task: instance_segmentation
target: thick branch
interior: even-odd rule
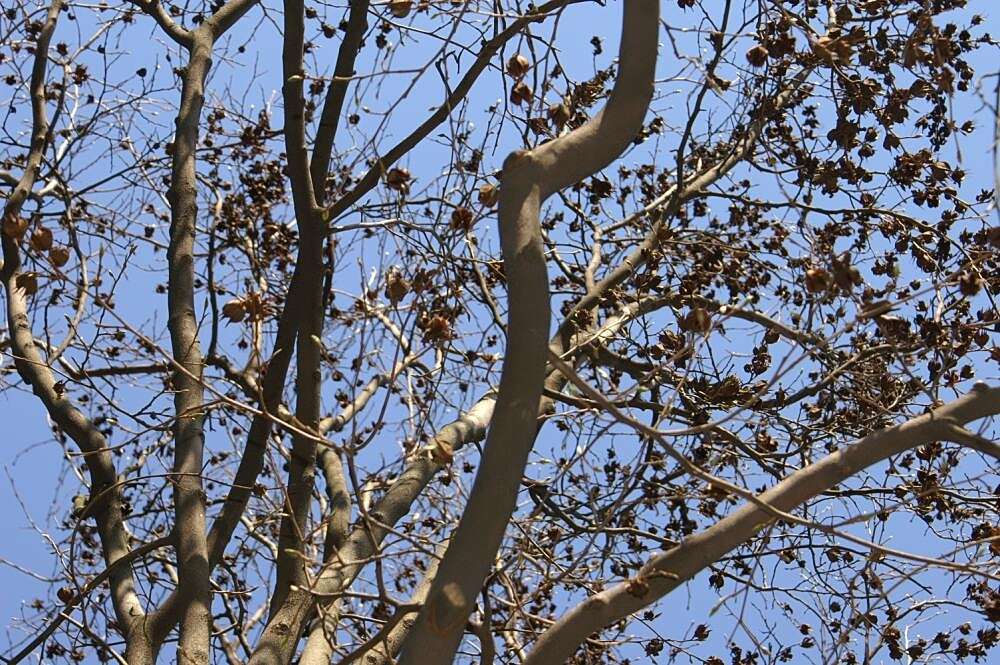
[[[493,422],[470,497],[414,629],[405,642],[401,661],[403,665],[451,663],[478,593],[499,548],[516,501],[521,478],[537,432],[537,414],[546,375],[550,313],[547,269],[539,220],[539,207],[548,196],[604,168],[622,153],[641,128],[653,91],[657,50],[659,0],[634,0],[624,3],[618,77],[606,107],[596,118],[569,134],[529,152],[513,153],[504,166],[499,213],[503,259],[509,294],[508,339]]]
[[[377,159],[375,165],[365,174],[354,188],[326,209],[325,216],[329,220],[337,217],[349,209],[377,185],[384,172],[427,137],[450,116],[452,112],[467,95],[476,81],[489,64],[494,56],[508,41],[516,36],[530,23],[543,20],[549,14],[576,0],[551,0],[533,11],[513,21],[507,28],[485,43],[472,66],[434,113],[411,133],[385,154]]]
[[[537,665],[565,662],[588,636],[655,602],[746,541],[774,516],[765,506],[787,513],[861,471],[890,457],[936,440],[963,438],[955,434],[955,426],[1000,413],[1000,389],[979,386],[968,395],[905,423],[870,435],[789,476],[777,485],[704,531],[693,536],[677,547],[654,556],[645,564],[636,577],[589,598],[568,612],[541,635],[524,665]],[[1000,461],[1000,453],[995,446],[987,451]]]
[[[764,128],[774,115],[793,101],[810,70],[804,69],[783,86],[779,93],[753,111],[753,119],[741,135],[733,137],[733,150],[727,158],[697,174],[689,181],[677,184],[631,218],[657,210],[659,218],[639,245],[613,270],[606,275],[584,294],[565,317],[559,328],[563,336],[571,334],[575,327],[578,313],[592,310],[608,292],[624,282],[647,262],[660,242],[659,238],[665,226],[664,221],[674,215],[682,204],[712,185],[751,154],[759,139]]]
[[[325,184],[337,131],[349,84],[355,73],[354,67],[363,39],[368,27],[367,14],[371,3],[370,0],[351,0],[349,16],[343,40],[340,46],[332,80],[326,96],[313,146],[311,165],[311,176],[317,198],[322,202],[325,196]]]
[[[175,419],[174,498],[176,518],[178,577],[184,600],[177,661],[194,665],[208,662],[211,619],[211,594],[206,533],[206,509],[201,477],[204,449],[203,382],[204,361],[198,339],[198,323],[195,310],[195,234],[198,213],[196,159],[201,113],[204,103],[206,78],[211,65],[212,42],[203,32],[194,34],[183,79],[180,106],[176,120],[171,186],[167,196],[171,209],[170,242],[168,249],[168,320],[173,360],[178,369],[173,375]]]
[[[155,20],[159,26],[175,43],[186,48],[190,48],[192,44],[192,33],[176,23],[159,0],[131,0],[131,2],[140,8],[145,13]]]
[[[226,32],[250,10],[254,6],[258,4],[259,0],[230,0],[217,11],[202,24],[201,28],[207,30],[211,35],[214,42]]]
[[[299,286],[296,383],[296,419],[311,432],[318,432],[321,407],[321,357],[320,339],[323,325],[322,278],[323,259],[322,224],[309,167],[309,158],[306,146],[303,89],[304,7],[301,0],[286,0],[283,51],[283,94],[285,109],[285,142],[294,206],[301,231],[297,268],[302,281]],[[276,583],[272,594],[269,625],[280,617],[293,587],[301,587],[307,583],[302,548],[316,472],[316,438],[296,434],[293,439],[286,494],[286,507],[280,523]],[[251,665],[282,664],[291,661],[300,633],[265,632],[250,660]]]
[[[3,266],[0,270],[7,301],[6,309],[12,354],[18,373],[44,405],[52,421],[73,440],[84,454],[91,481],[91,500],[85,512],[95,518],[109,575],[112,601],[119,626],[127,637],[136,621],[143,616],[143,610],[135,590],[131,566],[114,564],[129,554],[128,535],[124,527],[120,490],[112,457],[105,438],[57,385],[53,372],[39,352],[29,322],[27,295],[16,283],[21,263],[17,239],[2,233]],[[36,182],[44,153],[51,140],[51,133],[46,111],[46,90],[45,81],[50,42],[63,4],[62,0],[55,0],[51,5],[36,44],[30,87],[32,118],[32,134],[24,172],[4,205],[3,219],[18,217]]]

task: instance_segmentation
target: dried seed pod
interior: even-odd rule
[[[499,189],[495,184],[487,183],[479,187],[478,192],[478,201],[483,205],[487,207],[493,207],[498,203],[499,195]]]
[[[266,303],[261,297],[259,293],[251,292],[243,297],[242,301],[248,317],[251,321],[262,321],[266,313]]]
[[[850,253],[846,252],[838,258],[835,258],[832,265],[833,278],[837,285],[845,291],[851,291],[855,286],[859,286],[863,281],[860,272],[852,263]]]
[[[550,133],[547,121],[545,117],[538,116],[528,119],[528,126],[535,135],[547,135]]]
[[[6,216],[3,222],[3,233],[15,241],[19,241],[24,236],[29,224],[28,220],[19,216]]]
[[[518,81],[512,88],[510,94],[510,102],[519,106],[526,104],[530,104],[533,100],[533,93],[530,87],[523,81]]]
[[[1000,249],[1000,227],[994,227],[989,229],[987,233],[987,239],[991,246],[997,249]]]
[[[223,314],[230,322],[237,323],[242,321],[246,318],[247,310],[242,299],[234,299],[225,303],[222,309]]]
[[[464,207],[459,207],[452,211],[450,222],[451,228],[458,230],[467,231],[472,228],[474,220],[473,212],[469,209]]]
[[[385,295],[393,305],[399,304],[411,290],[411,285],[398,270],[394,269],[388,273],[386,282]]]
[[[519,53],[514,55],[508,60],[506,70],[508,75],[515,79],[520,79],[530,70],[531,64],[527,57]]]
[[[811,268],[806,270],[805,279],[805,285],[807,290],[812,293],[820,293],[829,290],[833,283],[833,279],[829,272],[821,268]]]
[[[67,248],[59,246],[53,246],[48,253],[49,260],[53,266],[58,268],[64,266],[69,261],[70,255],[69,251]]]
[[[18,275],[15,279],[15,283],[16,287],[24,291],[26,295],[34,295],[38,290],[38,285],[37,274],[33,272],[26,272]]]
[[[547,115],[549,119],[557,128],[561,129],[568,123],[572,116],[571,110],[568,104],[564,102],[552,105],[548,108]]]
[[[424,327],[424,338],[428,343],[441,342],[450,340],[453,336],[451,324],[447,317],[440,314],[434,314],[427,321]]]
[[[747,61],[754,67],[761,67],[766,64],[769,54],[767,48],[759,44],[747,51],[746,56]]]
[[[706,309],[699,307],[694,307],[686,315],[679,320],[679,325],[682,330],[690,332],[705,333],[711,329],[711,315]]]
[[[387,172],[385,178],[387,186],[393,190],[405,193],[409,192],[409,186],[411,179],[411,174],[407,169],[403,168],[394,167]]]
[[[409,15],[413,5],[412,0],[390,0],[389,5],[390,12],[397,18],[404,18]]]
[[[47,228],[39,225],[33,232],[30,239],[30,243],[33,249],[40,252],[48,251],[52,247],[53,241],[53,233]]]
[[[984,282],[980,275],[975,272],[969,271],[962,274],[959,280],[959,285],[961,293],[968,297],[976,296],[982,289]]]

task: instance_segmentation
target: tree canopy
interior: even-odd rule
[[[435,0],[103,2],[11,0],[2,11],[0,175],[5,323],[0,332],[3,421],[37,420],[60,451],[61,466],[13,473],[11,482],[50,485],[55,507],[41,530],[52,561],[33,563],[35,596],[9,626],[6,662],[327,664],[562,663],[988,662],[1000,640],[1000,450],[994,418],[999,412],[1000,87],[994,7],[964,0]],[[22,447],[16,422],[5,437],[5,457]]]

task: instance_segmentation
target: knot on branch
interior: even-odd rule
[[[432,631],[443,637],[452,633],[468,618],[470,603],[457,582],[449,582],[428,602],[428,624]]]

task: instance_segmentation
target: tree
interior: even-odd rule
[[[64,511],[49,530],[59,563],[46,599],[36,601],[6,662],[110,661],[204,663],[278,663],[622,662],[667,656],[716,665],[814,659],[833,662],[981,660],[1000,640],[1000,529],[993,417],[1000,413],[996,204],[983,161],[993,116],[973,66],[994,43],[963,0],[795,0],[760,3],[554,0],[547,2],[422,1],[125,3],[119,7],[55,0],[6,8],[0,62],[7,87],[3,168],[4,388],[42,414],[80,487],[71,498],[50,478]],[[665,595],[705,584],[731,612],[740,637],[715,638],[718,615],[688,629],[660,613]],[[750,595],[766,609],[756,618],[745,610]]]

